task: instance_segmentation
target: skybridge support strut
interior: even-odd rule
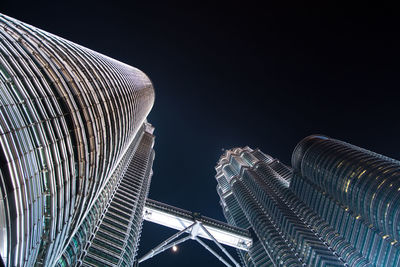
[[[174,246],[184,242],[190,239],[192,239],[196,241],[205,248],[213,255],[228,267],[232,267],[226,260],[211,248],[199,238],[199,230],[201,229],[206,232],[210,239],[214,241],[214,242],[222,251],[232,262],[236,267],[241,267],[235,260],[227,251],[214,237],[199,221],[195,221],[194,223],[180,231],[168,238],[153,249],[151,250],[138,260],[138,264],[145,261]],[[188,235],[178,240],[175,240],[184,233],[188,233]]]
[[[216,252],[212,249],[200,239],[197,237],[194,239],[205,248],[212,254],[228,267],[232,267],[231,266],[230,264],[226,262],[227,261]]]
[[[144,220],[152,222],[171,228],[178,230],[178,232],[167,239],[151,250],[138,260],[139,263],[151,258],[164,251],[176,245],[191,239],[196,241],[227,266],[231,266],[240,267],[239,263],[234,259],[222,245],[227,245],[247,252],[252,245],[252,239],[248,230],[232,226],[226,223],[202,216],[198,213],[191,212],[156,201],[147,199],[143,213]],[[202,240],[201,238],[212,240],[228,259],[219,254]],[[186,233],[188,235],[184,237],[180,236]]]
[[[170,245],[168,244],[184,233],[192,229],[195,224],[194,222],[193,224],[189,226],[175,234],[170,237],[161,243],[145,255],[137,261],[140,263],[162,252],[169,248],[164,248]],[[179,240],[184,240],[180,242],[181,243],[185,241],[191,237],[187,237],[189,238],[183,238]],[[177,241],[175,243],[179,242]]]

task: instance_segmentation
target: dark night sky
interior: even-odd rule
[[[150,194],[151,198],[222,220],[223,218],[215,188],[214,168],[223,148],[248,145],[262,150],[288,164],[295,144],[309,134],[322,133],[400,160],[399,96],[400,42],[398,10],[390,6],[367,6],[363,4],[351,6],[304,6],[287,2],[277,5],[257,6],[249,2],[220,4],[202,2],[198,4],[157,4],[152,1],[129,2],[107,1],[29,1],[1,0],[0,12],[16,18],[139,68],[148,74],[155,86],[156,101],[148,120],[156,127],[156,157]],[[169,251],[148,261],[140,266],[219,266],[218,260],[192,241],[181,246],[180,252],[174,255]],[[144,222],[139,256],[175,232],[159,226]]]

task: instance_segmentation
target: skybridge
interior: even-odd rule
[[[159,224],[171,228],[178,230],[178,232],[166,240],[161,243],[137,261],[140,263],[164,251],[190,239],[195,240],[227,266],[233,266],[227,260],[200,239],[207,239],[213,241],[222,252],[227,256],[234,266],[240,266],[236,261],[226,250],[222,245],[226,245],[238,249],[248,251],[252,244],[252,240],[249,231],[229,225],[226,223],[203,216],[198,213],[192,212],[168,205],[151,199],[147,199],[143,213],[144,220]]]

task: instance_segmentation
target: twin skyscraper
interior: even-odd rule
[[[323,136],[315,135],[303,139],[294,150],[292,157],[292,168],[265,154],[258,150],[253,150],[247,147],[228,150],[220,159],[216,168],[217,189],[225,217],[230,224],[243,228],[252,229],[254,233],[253,245],[248,252],[239,252],[242,262],[247,266],[400,266],[399,236],[400,228],[400,162],[347,143]]]
[[[154,101],[154,90],[148,77],[137,69],[17,20],[0,14],[0,251],[2,263],[7,266],[132,266],[138,262],[137,255],[143,220],[162,221],[163,216],[170,217],[169,226],[191,235],[184,240],[193,239],[209,248],[199,237],[211,239],[225,252],[220,243],[237,248],[241,264],[247,266],[400,266],[400,162],[337,140],[318,135],[304,138],[294,150],[290,167],[256,149],[236,148],[224,152],[216,167],[217,190],[224,215],[229,225],[148,199],[154,156],[154,128],[146,120]],[[156,248],[160,251],[169,247],[166,241]],[[237,261],[227,253],[227,257],[237,265]],[[221,258],[221,262],[229,266],[228,260]],[[173,220],[179,223],[174,227]]]
[[[154,90],[148,77],[139,70],[56,36],[6,16],[0,15],[0,187],[0,253],[5,266],[24,266],[43,265],[47,266],[100,265],[131,266],[135,260],[142,223],[142,215],[149,188],[154,154],[152,147],[154,142],[153,129],[145,120],[154,103]]]

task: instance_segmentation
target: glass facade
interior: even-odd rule
[[[341,141],[323,136],[309,136],[301,141],[294,150],[292,158],[292,164],[295,168],[295,174],[291,186],[294,192],[318,214],[328,222],[337,232],[372,264],[376,266],[400,266],[400,252],[398,243],[400,231],[400,162],[395,160]]]
[[[398,175],[400,165],[398,161],[386,157],[337,140],[322,136],[310,136],[301,141],[294,150],[292,158],[293,169],[287,166],[258,150],[253,150],[247,147],[228,150],[221,157],[216,167],[217,191],[221,199],[224,214],[229,224],[252,230],[255,234],[253,247],[246,253],[238,251],[244,265],[249,266],[371,266],[399,266],[400,252],[398,247],[399,221],[400,179]]]
[[[154,91],[150,80],[144,73],[137,69],[54,35],[9,17],[0,14],[0,185],[1,193],[0,216],[0,251],[2,259],[6,266],[54,265],[61,255],[69,254],[73,258],[84,249],[94,230],[93,226],[102,218],[104,212],[131,161],[145,132],[151,132],[145,120],[154,103]],[[135,205],[143,206],[143,194],[139,194]],[[136,220],[136,225],[142,225],[136,214],[129,219]],[[143,186],[147,186],[150,173],[146,173]],[[136,232],[141,230],[137,227],[133,227]]]
[[[91,209],[85,221],[74,235],[67,248],[58,262],[56,266],[69,266],[73,265],[88,266],[132,266],[135,260],[143,219],[142,215],[145,202],[147,198],[152,172],[152,165],[154,157],[154,136],[143,127],[137,136],[138,140],[134,144],[120,165],[119,169],[110,180],[95,204],[95,208]],[[97,218],[92,219],[93,215]]]

